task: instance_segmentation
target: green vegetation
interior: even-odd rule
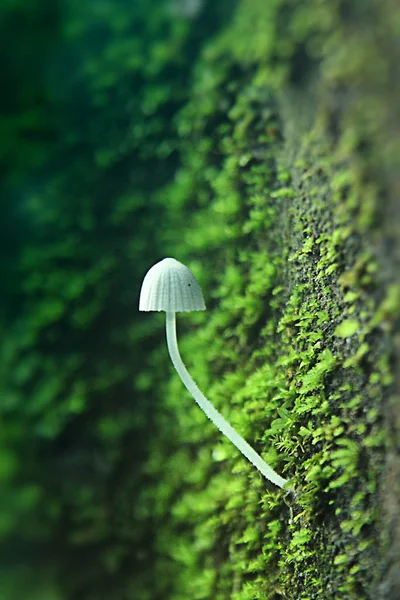
[[[351,4],[318,0],[239,0],[236,7],[215,9],[210,1],[189,18],[180,12],[186,3],[138,2],[134,9],[123,0],[79,7],[71,1],[52,14],[55,25],[31,60],[43,88],[32,93],[30,72],[21,70],[20,101],[0,124],[13,151],[1,164],[12,175],[4,186],[3,230],[16,232],[17,248],[7,246],[2,327],[0,470],[1,596],[7,599],[163,600],[398,599],[389,557],[398,510],[397,453],[398,383],[395,379],[399,316],[397,170],[400,165],[398,94],[391,75],[399,59],[397,37],[400,14],[390,1],[356,0]],[[163,338],[164,317],[136,312],[141,279],[148,268],[166,255],[188,264],[202,285],[208,310],[178,319],[181,354],[195,380],[218,409],[276,471],[293,480],[295,495],[273,488],[206,419],[170,367]],[[3,10],[1,27],[22,26],[24,3]],[[29,8],[40,24],[46,12],[32,1]],[[44,60],[57,40],[54,62]]]

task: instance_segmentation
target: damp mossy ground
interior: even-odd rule
[[[342,59],[337,46],[347,28],[358,26],[337,7],[314,1],[298,8],[289,3],[242,2],[231,27],[207,47],[194,72],[192,99],[177,119],[186,153],[175,182],[163,194],[173,213],[178,205],[186,221],[179,244],[173,231],[166,240],[172,254],[192,266],[204,289],[208,310],[205,314],[179,318],[182,354],[195,380],[219,410],[277,471],[290,479],[295,493],[280,491],[268,484],[206,420],[173,373],[165,394],[158,430],[167,432],[154,442],[147,468],[159,481],[148,504],[146,514],[155,516],[155,579],[161,587],[148,592],[147,598],[200,599],[352,599],[387,597],[383,588],[390,534],[384,503],[388,454],[394,451],[394,435],[388,417],[393,390],[394,335],[399,314],[400,288],[391,264],[380,248],[387,216],[380,203],[388,191],[379,141],[360,125],[371,117],[369,104],[352,119],[353,103],[343,107],[335,96],[352,90],[353,76],[372,89],[375,100],[384,103],[384,85],[379,93],[364,71],[363,59],[372,49],[360,37],[351,66]],[[369,2],[369,11],[380,11]]]

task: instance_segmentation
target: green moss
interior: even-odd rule
[[[339,3],[241,0],[230,23],[205,44],[190,73],[181,74],[181,58],[197,26],[157,9],[150,21],[139,15],[161,38],[149,46],[125,33],[101,53],[90,57],[86,82],[97,118],[118,88],[125,116],[112,135],[97,130],[85,166],[95,164],[99,205],[93,201],[91,182],[59,230],[52,189],[46,201],[31,197],[31,210],[57,231],[45,247],[24,254],[25,294],[34,300],[27,331],[4,349],[13,380],[3,408],[12,415],[4,437],[2,481],[12,481],[22,462],[13,446],[41,439],[39,457],[66,443],[67,456],[52,466],[66,465],[53,487],[29,467],[30,482],[18,489],[14,519],[0,511],[1,532],[17,531],[17,519],[35,541],[62,530],[55,570],[68,594],[88,598],[198,600],[356,599],[373,598],[387,568],[389,528],[382,510],[382,478],[388,454],[395,451],[392,431],[385,421],[394,383],[393,361],[400,301],[394,258],[381,248],[398,247],[383,200],[394,198],[391,175],[398,162],[398,142],[389,134],[389,151],[383,143],[396,103],[391,99],[386,57],[395,64],[389,45],[382,46],[380,28],[394,36],[385,3],[356,1],[347,10]],[[140,273],[163,255],[172,255],[190,266],[203,287],[208,310],[194,315],[178,315],[178,332],[183,359],[200,387],[220,411],[277,471],[291,479],[295,494],[274,489],[205,418],[166,361],[162,315],[131,317],[140,281],[129,287],[132,263]],[[65,208],[74,195],[69,173],[58,185],[65,190]],[[141,72],[137,95],[124,86],[129,74]],[[126,162],[132,184],[113,190]],[[125,32],[125,16],[110,18],[105,6],[105,22]],[[23,421],[13,417],[27,390]],[[66,347],[62,360],[52,349]],[[54,269],[65,262],[75,268]],[[83,556],[81,574],[76,555]],[[116,321],[107,329],[108,314]],[[71,23],[70,36],[79,35]]]
[[[181,572],[175,594],[178,599],[198,581],[199,597],[229,598],[367,598],[381,574],[384,535],[380,539],[381,519],[377,497],[385,451],[381,415],[391,381],[387,360],[390,355],[390,334],[377,334],[376,326],[399,306],[394,286],[388,285],[386,301],[380,298],[384,283],[377,277],[383,260],[370,241],[376,234],[376,198],[379,182],[372,183],[364,166],[364,155],[351,140],[357,130],[347,130],[345,118],[337,140],[330,135],[325,94],[313,99],[315,115],[306,107],[308,88],[292,90],[289,69],[297,44],[313,37],[313,54],[341,21],[335,10],[319,8],[311,24],[303,8],[289,10],[287,21],[297,43],[284,34],[278,43],[275,28],[262,26],[268,16],[272,23],[284,6],[253,2],[241,4],[231,28],[206,51],[195,82],[193,101],[182,114],[182,130],[208,144],[183,141],[188,153],[180,180],[197,182],[185,200],[178,181],[169,196],[179,195],[181,209],[187,211],[185,242],[190,244],[189,255],[201,256],[205,295],[210,290],[209,314],[197,319],[198,334],[193,330],[181,346],[193,376],[219,409],[276,469],[292,479],[298,493],[286,504],[279,491],[268,490],[256,471],[214,430],[175,381],[169,401],[177,415],[183,397],[186,409],[176,433],[185,444],[196,443],[196,493],[188,478],[181,491],[192,509],[186,518],[188,545],[193,547],[205,528],[211,536],[185,574]],[[204,579],[200,573],[211,558],[216,566],[214,576]],[[178,258],[187,255],[187,246],[169,242]],[[256,31],[241,48],[247,27]],[[232,79],[228,56],[238,69]],[[190,154],[195,154],[203,176],[194,165]],[[263,43],[258,42],[257,26],[264,33]],[[271,61],[277,52],[282,59],[278,66]],[[223,494],[230,481],[229,499]],[[212,115],[212,137],[207,137]],[[212,510],[206,516],[203,503]]]
[[[360,329],[360,324],[358,320],[354,319],[347,319],[341,323],[335,328],[334,333],[335,336],[345,338],[350,337],[356,333]]]

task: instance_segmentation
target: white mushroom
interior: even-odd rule
[[[213,406],[201,392],[189,374],[181,358],[178,347],[176,333],[176,312],[186,312],[206,309],[200,286],[191,271],[183,264],[172,258],[166,258],[153,266],[147,273],[143,282],[140,294],[139,311],[166,311],[166,333],[168,349],[173,365],[185,386],[208,417],[219,429],[262,474],[266,478],[276,485],[282,488],[288,481],[276,473],[234,429]]]

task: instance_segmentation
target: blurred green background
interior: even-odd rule
[[[131,597],[128,584],[148,561],[146,548],[151,545],[152,527],[135,516],[135,500],[142,475],[141,466],[153,428],[154,401],[143,379],[144,393],[134,388],[146,359],[163,334],[159,324],[138,317],[137,306],[141,280],[148,267],[165,254],[170,223],[161,191],[174,178],[181,153],[175,117],[188,98],[192,66],[206,38],[213,35],[227,17],[233,3],[110,0],[82,2],[74,0],[19,0],[1,3],[0,16],[1,71],[0,164],[1,172],[0,217],[1,289],[0,321],[1,339],[0,528],[1,550],[0,596],[5,599]],[[126,484],[127,504],[121,508],[117,493]]]

